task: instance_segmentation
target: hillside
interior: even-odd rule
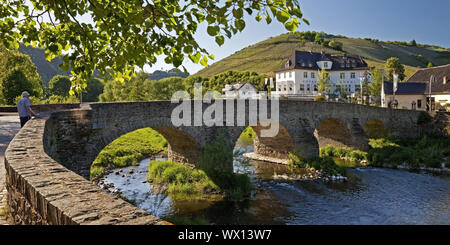
[[[46,60],[44,50],[30,46],[26,46],[21,44],[19,47],[19,52],[29,55],[33,63],[35,64],[44,84],[47,85],[49,80],[56,75],[68,75],[71,73],[66,72],[59,68],[59,64],[63,61],[59,58],[55,58],[50,62]]]
[[[386,42],[369,39],[351,38],[326,34],[324,39],[328,41],[334,40],[342,43],[342,51],[337,50],[303,39],[301,33],[295,32],[280,35],[255,44],[241,50],[203,69],[194,75],[199,76],[210,77],[225,71],[231,70],[242,71],[252,71],[260,73],[269,73],[280,68],[283,63],[294,50],[299,50],[317,52],[322,51],[336,55],[345,53],[350,54],[359,55],[365,59],[369,66],[373,66],[380,68],[384,67],[384,62],[391,57],[398,57],[405,66],[407,77],[411,76],[417,69],[427,66],[429,61],[436,65],[450,64],[450,49],[418,44],[414,47],[404,42]]]

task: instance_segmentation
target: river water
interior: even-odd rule
[[[169,196],[161,194],[155,195],[151,193],[151,185],[146,181],[149,159],[145,159],[137,166],[124,168],[120,174],[113,172],[105,176],[103,180],[105,184],[111,184],[127,198],[136,202],[136,206],[154,215],[178,224],[346,224],[366,225],[381,224],[450,224],[450,178],[423,173],[417,173],[399,170],[380,168],[349,168],[348,181],[328,182],[313,180],[289,180],[290,173],[286,166],[269,163],[254,161],[244,165],[236,160],[234,168],[235,172],[248,173],[257,189],[250,199],[238,202],[234,201],[174,201]],[[247,152],[252,151],[252,146],[243,142],[238,142],[236,147]],[[285,175],[289,178],[278,178]],[[129,173],[129,169],[133,169],[133,173]]]

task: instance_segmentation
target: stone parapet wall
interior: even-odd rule
[[[36,113],[40,113],[48,111],[60,110],[65,109],[73,109],[80,108],[80,104],[78,103],[72,103],[70,104],[50,104],[32,105],[31,107]],[[4,106],[0,107],[0,112],[17,112],[17,107],[15,106]]]
[[[168,223],[108,193],[79,175],[63,166],[47,155],[44,149],[44,142],[50,142],[51,136],[53,130],[46,128],[48,117],[29,121],[12,140],[5,153],[6,183],[8,194],[9,215],[14,224],[24,224],[28,225],[35,224],[63,225],[90,224],[167,224]]]

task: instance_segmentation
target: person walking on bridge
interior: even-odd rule
[[[22,128],[28,120],[30,120],[32,115],[34,115],[36,117],[38,117],[38,113],[37,115],[31,108],[31,102],[29,98],[30,94],[26,91],[25,90],[22,94],[22,98],[18,101],[18,103],[17,107],[20,119],[21,127]]]

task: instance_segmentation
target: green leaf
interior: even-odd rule
[[[229,38],[231,38],[232,34],[229,30],[225,30],[225,35]]]
[[[243,10],[240,8],[236,8],[238,9],[233,9],[232,12],[234,17],[238,19],[241,19],[243,16]]]
[[[277,20],[281,22],[281,23],[285,23],[290,17],[289,13],[285,12],[287,11],[281,10],[283,11],[278,11],[276,12],[276,16]]]
[[[221,46],[224,44],[224,37],[222,36],[216,36],[215,40],[218,45]]]
[[[198,52],[197,51],[196,55],[192,55],[188,57],[194,62],[192,63],[198,64],[200,60],[201,56],[202,55]]]
[[[208,26],[207,29],[207,33],[211,36],[215,36],[219,33],[220,29],[220,27],[218,26]]]
[[[207,65],[208,60],[206,56],[203,56],[203,57],[200,62],[201,65],[206,67]]]
[[[235,25],[238,30],[241,31],[245,28],[245,21],[240,19],[236,20],[235,21]]]
[[[266,22],[268,24],[270,24],[272,22],[272,18],[268,15],[265,16]]]
[[[302,21],[308,25],[310,25],[310,23],[307,19],[303,18],[302,17]]]
[[[303,15],[300,9],[299,8],[295,8],[293,9],[289,12],[293,15],[297,16],[298,18],[302,18]]]
[[[299,24],[298,19],[296,18],[292,18],[291,20],[285,23],[285,28],[290,31],[292,32],[296,30]]]
[[[260,22],[262,18],[260,15],[258,15],[255,17],[256,21]]]
[[[52,52],[54,53],[58,52],[58,46],[56,45],[51,45],[47,48]]]

